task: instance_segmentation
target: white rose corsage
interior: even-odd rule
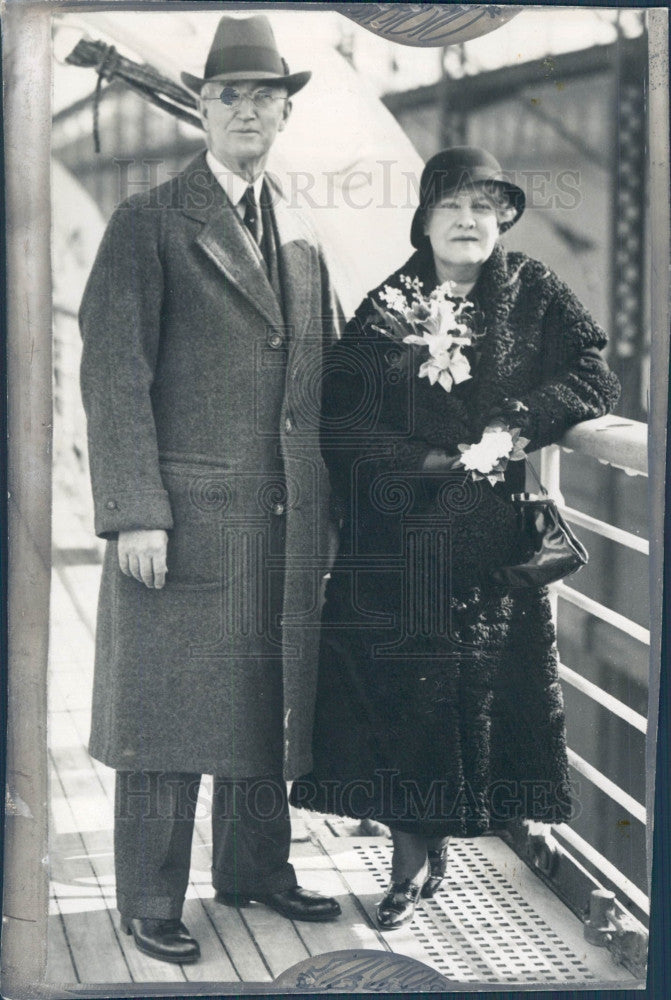
[[[485,428],[480,442],[471,445],[463,444],[457,445],[460,452],[459,464],[470,472],[474,480],[487,479],[492,486],[497,482],[503,481],[508,462],[524,460],[526,456],[524,449],[530,440],[522,437],[520,428],[512,429],[498,425],[490,425]]]

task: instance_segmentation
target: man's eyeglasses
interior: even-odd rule
[[[203,97],[207,100],[218,100],[226,107],[232,110],[236,110],[240,107],[244,100],[249,100],[257,110],[267,110],[271,108],[274,102],[287,100],[286,95],[278,95],[270,90],[263,90],[257,91],[251,94],[245,94],[238,91],[235,87],[229,86],[225,86],[218,95]]]

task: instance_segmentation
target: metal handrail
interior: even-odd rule
[[[576,771],[584,776],[596,787],[617,803],[642,824],[646,824],[646,810],[644,805],[640,803],[627,793],[619,786],[569,747],[567,750],[569,763]]]
[[[647,734],[647,719],[643,716],[598,686],[564,664],[560,663],[558,668],[560,678],[585,695],[598,703],[613,714],[619,717],[643,734]]]
[[[577,424],[566,433],[560,443],[562,448],[579,451],[598,461],[622,470],[631,475],[648,475],[647,424],[609,415]]]
[[[627,617],[616,612],[597,601],[560,582],[552,586],[552,591],[568,602],[602,620],[646,645],[650,645],[650,632]]]
[[[594,533],[645,555],[649,555],[649,544],[648,540],[570,507],[562,506],[562,512],[567,520],[579,527],[584,528]]]
[[[632,533],[565,505],[561,494],[560,481],[561,451],[577,451],[599,462],[623,470],[627,475],[648,475],[647,426],[643,423],[610,416],[578,424],[565,435],[558,446],[551,446],[541,451],[541,476],[546,488],[567,518],[571,522],[632,550],[649,555],[649,542]],[[649,913],[648,899],[627,877],[590,844],[568,827],[563,825],[552,828],[576,854],[588,862],[627,897],[644,913]],[[609,624],[642,643],[650,645],[650,632],[628,618],[559,581],[549,589],[555,618],[560,598]],[[559,674],[561,679],[643,734],[647,734],[647,719],[563,663],[559,663]],[[642,824],[647,824],[646,807],[572,749],[568,748],[569,762],[574,769]]]
[[[632,901],[644,914],[649,915],[650,911],[650,905],[647,896],[618,869],[590,844],[569,826],[565,824],[552,827],[553,836],[557,836],[573,849],[622,892],[624,896]]]

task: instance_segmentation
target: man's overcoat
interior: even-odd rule
[[[273,189],[282,296],[277,296],[258,251],[201,155],[170,182],[127,200],[113,213],[84,294],[80,317],[84,344],[81,377],[87,419],[97,534],[108,539],[99,602],[90,753],[115,769],[158,769],[220,774],[233,777],[278,773],[282,759],[287,778],[309,769],[321,581],[326,564],[328,479],[317,442],[322,348],[330,337],[332,312],[327,276],[314,235],[304,219]],[[133,529],[168,530],[168,573],[165,588],[154,590],[119,572],[116,533]],[[263,609],[279,583],[284,602],[282,614],[267,622]]]

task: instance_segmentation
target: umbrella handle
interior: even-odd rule
[[[119,79],[128,87],[156,106],[195,127],[203,129],[200,119],[193,111],[197,107],[195,97],[187,90],[161,74],[151,66],[138,63],[121,55],[114,46],[91,38],[85,34],[79,36],[77,44],[60,60],[66,64],[95,69],[98,73],[93,106],[93,134],[96,153],[100,152],[99,119],[99,106],[102,95],[102,85],[104,80],[108,82]]]

